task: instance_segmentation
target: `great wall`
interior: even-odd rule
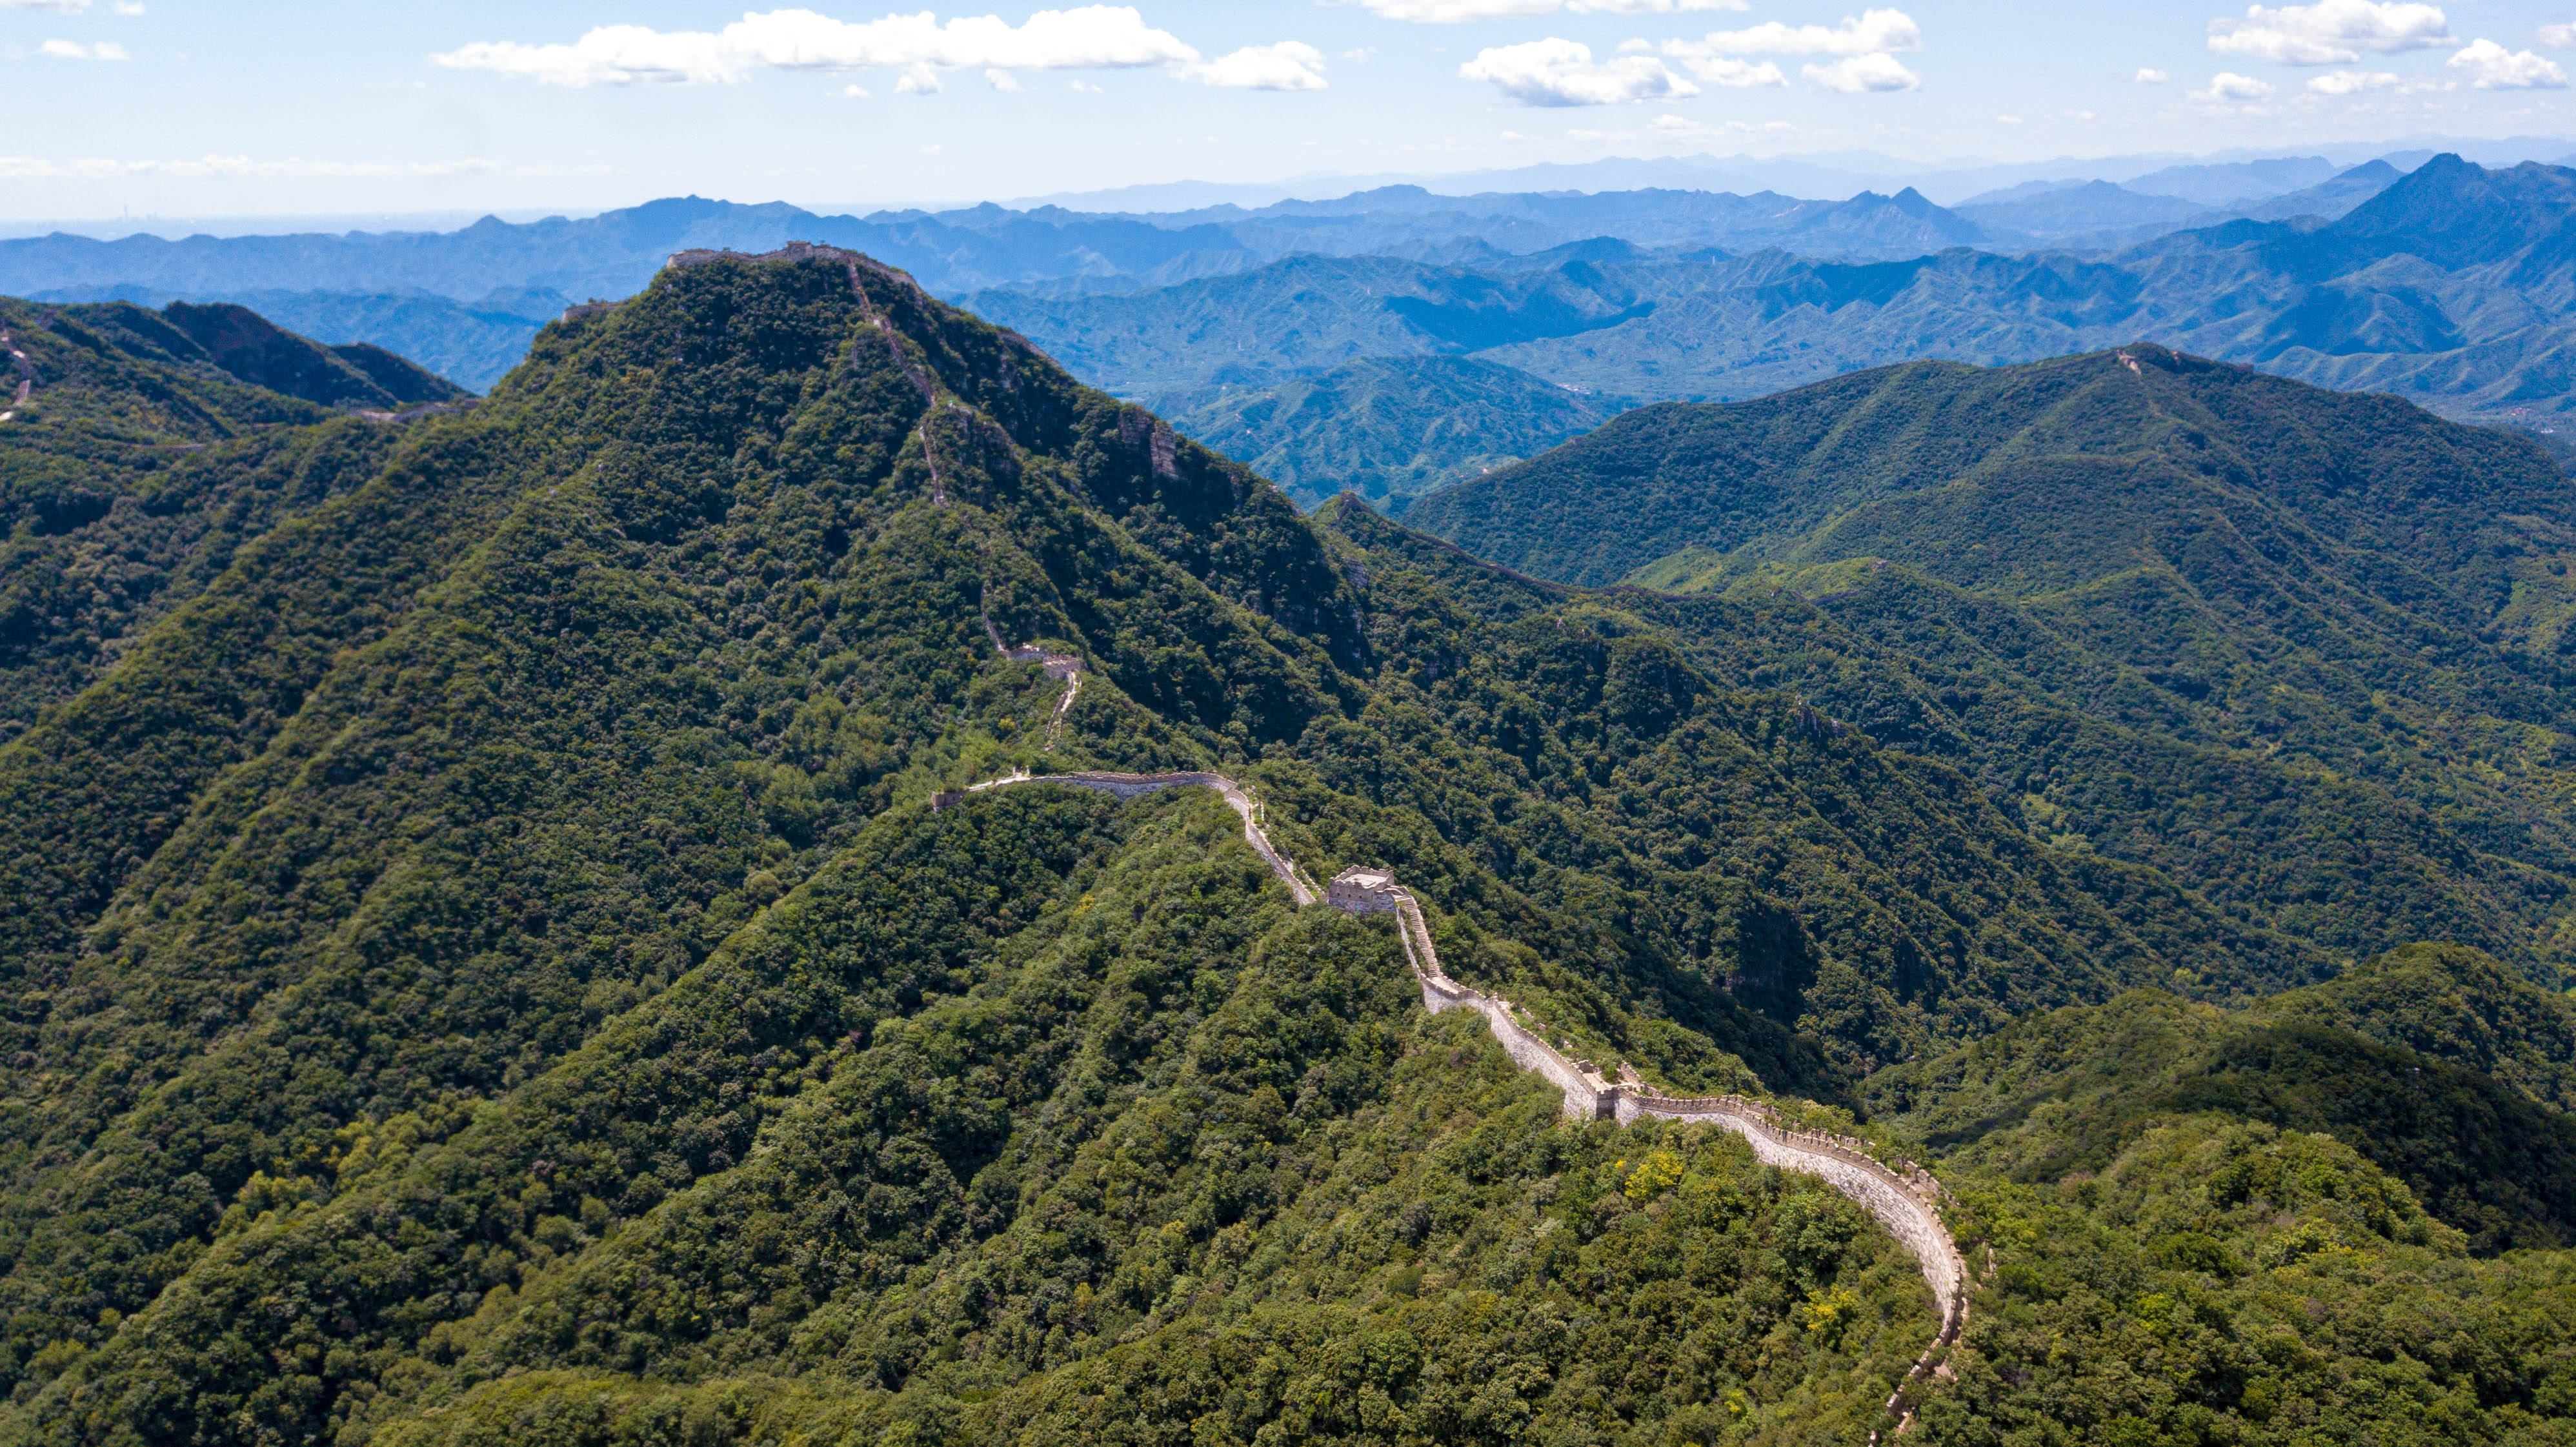
[[[1123,800],[1164,789],[1195,786],[1213,789],[1242,818],[1245,839],[1302,908],[1321,902],[1354,914],[1392,913],[1426,1008],[1435,1013],[1464,1008],[1479,1012],[1511,1061],[1560,1089],[1567,1117],[1630,1124],[1642,1119],[1698,1121],[1743,1135],[1759,1161],[1783,1170],[1818,1176],[1871,1214],[1914,1256],[1938,1306],[1941,1325],[1907,1377],[1907,1384],[1950,1373],[1945,1355],[1966,1321],[1966,1266],[1939,1212],[1947,1193],[1927,1171],[1910,1162],[1883,1163],[1857,1138],[1807,1129],[1762,1102],[1735,1095],[1675,1098],[1652,1090],[1624,1063],[1608,1078],[1589,1061],[1567,1056],[1524,1011],[1506,999],[1485,994],[1446,976],[1418,901],[1387,872],[1356,867],[1343,871],[1323,891],[1265,835],[1259,803],[1234,779],[1210,771],[1137,774],[1091,771],[1049,775],[1015,774],[933,797],[933,810],[955,808],[976,795],[1022,784],[1049,784],[1105,792]],[[1903,1386],[1886,1402],[1901,1434],[1913,1424],[1913,1409]],[[1067,679],[1078,685],[1078,663]]]
[[[958,807],[977,795],[1020,784],[1053,784],[1108,793],[1122,800],[1178,786],[1212,788],[1242,818],[1245,840],[1302,908],[1324,902],[1353,914],[1392,913],[1425,1006],[1433,1014],[1461,1008],[1477,1010],[1516,1067],[1543,1076],[1561,1092],[1567,1117],[1628,1125],[1645,1118],[1713,1124],[1745,1137],[1758,1160],[1775,1168],[1819,1177],[1867,1211],[1914,1257],[1939,1309],[1938,1331],[1886,1405],[1901,1437],[1915,1422],[1907,1389],[1920,1380],[1951,1375],[1946,1355],[1966,1321],[1968,1280],[1964,1262],[1939,1212],[1947,1194],[1927,1171],[1910,1162],[1881,1163],[1862,1139],[1806,1129],[1764,1102],[1740,1096],[1674,1097],[1655,1092],[1624,1062],[1607,1078],[1589,1061],[1569,1057],[1547,1039],[1543,1026],[1509,1001],[1468,987],[1446,975],[1420,905],[1388,872],[1353,867],[1320,890],[1295,862],[1276,849],[1261,826],[1261,807],[1237,781],[1213,772],[1031,774],[1024,771],[932,797],[934,811]],[[919,291],[909,277],[856,252],[799,242],[756,256],[713,250],[687,250],[669,258],[675,268],[726,260],[823,260],[844,265],[865,317],[928,405],[916,430],[929,476],[933,506],[946,506],[946,489],[929,426],[942,407],[970,410],[945,398],[861,285],[861,268]],[[979,618],[997,653],[1012,661],[1035,662],[1067,686],[1051,713],[1045,748],[1052,751],[1082,682],[1082,659],[1008,643],[979,601]],[[1168,427],[1133,412],[1121,418],[1121,441],[1149,450],[1156,474],[1172,476],[1175,440]],[[566,311],[568,323],[606,309],[595,304]],[[1808,709],[1807,727],[1826,727]]]

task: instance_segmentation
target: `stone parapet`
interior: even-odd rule
[[[1446,975],[1418,901],[1385,871],[1353,868],[1334,878],[1325,899],[1355,914],[1391,910],[1426,1010],[1436,1013],[1462,1008],[1476,1010],[1516,1067],[1540,1075],[1562,1093],[1564,1114],[1578,1120],[1612,1120],[1624,1126],[1644,1118],[1708,1122],[1743,1136],[1763,1163],[1822,1178],[1869,1213],[1914,1256],[1940,1310],[1941,1326],[1907,1380],[1949,1373],[1942,1356],[1965,1324],[1968,1280],[1964,1263],[1939,1213],[1949,1196],[1927,1170],[1909,1161],[1882,1162],[1860,1138],[1811,1130],[1763,1102],[1742,1096],[1672,1097],[1651,1090],[1623,1063],[1615,1080],[1604,1077],[1591,1062],[1569,1057],[1511,1002],[1465,986]],[[1042,776],[1017,775],[934,797],[934,807],[951,807],[979,792],[1022,783],[1053,783],[1105,792],[1124,800],[1168,787],[1201,786],[1216,789],[1243,819],[1246,839],[1303,907],[1320,898],[1297,866],[1274,848],[1259,825],[1257,806],[1231,778],[1208,772],[1133,774],[1094,771]],[[1902,1431],[1912,1423],[1903,1388],[1886,1403]]]

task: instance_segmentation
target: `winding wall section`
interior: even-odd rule
[[[1942,1356],[1965,1322],[1967,1277],[1963,1260],[1939,1213],[1945,1193],[1929,1173],[1911,1162],[1882,1163],[1856,1138],[1806,1130],[1764,1103],[1740,1096],[1672,1097],[1653,1092],[1623,1065],[1616,1080],[1606,1078],[1588,1061],[1569,1057],[1547,1039],[1541,1026],[1509,1001],[1465,986],[1446,975],[1421,909],[1408,890],[1390,888],[1406,954],[1428,1010],[1475,1009],[1516,1066],[1544,1077],[1562,1092],[1567,1116],[1629,1123],[1648,1118],[1709,1122],[1746,1137],[1758,1160],[1778,1168],[1821,1177],[1876,1218],[1915,1257],[1940,1310],[1941,1326],[1908,1378],[1949,1373]],[[1302,908],[1323,897],[1297,865],[1273,846],[1259,824],[1260,806],[1228,776],[1206,772],[1154,773],[1083,772],[1052,775],[1017,774],[934,797],[933,808],[953,807],[975,794],[1019,784],[1048,783],[1109,793],[1123,800],[1167,788],[1196,786],[1214,789],[1243,819],[1245,839]],[[1912,1411],[1902,1388],[1886,1405],[1900,1417],[1898,1432],[1911,1425]]]

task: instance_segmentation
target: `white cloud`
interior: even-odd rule
[[[2305,83],[2305,90],[2317,94],[2338,96],[2398,89],[2403,83],[2402,78],[2394,73],[2344,70],[2331,72],[2311,79]]]
[[[873,93],[869,90],[854,83],[843,87],[840,93],[846,97],[861,100],[873,99]]]
[[[1746,88],[1787,85],[1787,78],[1774,63],[1767,61],[1755,63],[1723,58],[1701,58],[1687,61],[1686,65],[1697,78],[1715,84],[1732,88]]]
[[[1994,118],[1999,123],[2016,126],[2025,124],[2024,118],[2008,114],[1999,114]]]
[[[1484,50],[1460,68],[1461,78],[1489,81],[1508,98],[1529,106],[1576,106],[1609,104],[1688,96],[1699,91],[1652,56],[1625,56],[1596,64],[1587,45],[1554,37]]]
[[[2555,49],[2567,49],[2576,48],[2576,24],[2554,23],[2540,26],[2533,32],[2536,43]]]
[[[1827,55],[1852,56],[1920,49],[1920,28],[1911,17],[1895,9],[1870,9],[1858,17],[1846,17],[1832,28],[1813,24],[1792,27],[1775,21],[1741,30],[1710,32],[1698,41],[1672,41],[1664,47],[1667,56],[1732,54]]]
[[[2475,89],[2563,88],[2569,83],[2566,73],[2559,65],[2533,51],[2510,52],[2496,42],[2481,38],[2452,55],[2447,66],[2467,77]]]
[[[2454,83],[2420,78],[2409,79],[2393,72],[2334,71],[2309,80],[2303,88],[2317,95],[2342,96],[2369,93],[2410,94],[2454,89]]]
[[[1270,45],[1245,47],[1206,63],[1173,67],[1173,74],[1214,86],[1283,91],[1310,91],[1326,89],[1322,52],[1304,43],[1289,41]]]
[[[2289,65],[2344,64],[2359,60],[2361,51],[2385,53],[2453,44],[2444,11],[2436,5],[2391,0],[2318,0],[2313,4],[2268,8],[2249,4],[2245,18],[2210,20],[2207,45],[2215,53],[2247,56]]]
[[[945,89],[937,71],[928,65],[916,62],[904,70],[897,83],[896,94],[939,94]]]
[[[1801,68],[1802,76],[1823,88],[1848,94],[1910,90],[1920,85],[1920,76],[1886,53],[1873,53],[1853,56],[1825,65],[1808,64]]]
[[[2169,74],[2159,69],[2151,68],[2140,68],[2133,78],[2136,83],[2149,84],[2163,84],[2170,80]]]
[[[1103,87],[1076,79],[1068,82],[1069,88],[1078,93],[1095,94],[1104,94]]]
[[[1672,14],[1689,12],[1742,11],[1749,9],[1749,0],[1568,0],[1567,11],[1577,14],[1602,14],[1627,16]]]
[[[42,42],[37,48],[37,53],[50,58],[76,60],[127,61],[131,55],[117,42],[101,42],[87,46],[67,40],[52,39]]]
[[[930,11],[853,24],[799,8],[750,13],[719,32],[659,31],[633,24],[596,27],[569,44],[476,42],[429,57],[435,64],[566,86],[653,83],[738,83],[760,65],[791,70],[841,71],[877,67],[906,70],[906,85],[924,90],[917,77],[934,70],[981,69],[1036,70],[1198,66],[1201,54],[1168,32],[1147,26],[1133,7],[1093,5],[1066,10],[1038,11],[1016,28],[996,16],[960,17],[941,24]]]
[[[90,8],[91,0],[0,0],[0,9],[32,11],[65,15],[82,14]]]
[[[1457,23],[1486,20],[1532,18],[1557,13],[1563,0],[1365,0],[1367,8],[1382,18],[1419,23]]]
[[[1684,65],[1696,78],[1716,85],[1733,88],[1746,88],[1787,85],[1787,79],[1776,64],[1768,61],[1752,62],[1731,57],[1699,55],[1679,56]]]
[[[993,90],[1006,93],[1019,93],[1023,90],[1021,84],[1009,70],[994,68],[988,68],[985,72],[985,78]]]
[[[1544,17],[1564,11],[1575,14],[1656,15],[1688,12],[1741,11],[1749,8],[1749,0],[1362,0],[1368,9],[1382,18],[1419,23],[1451,23]]]
[[[1375,47],[1358,47],[1339,53],[1338,58],[1345,61],[1364,64],[1372,60],[1377,53]]]
[[[2269,98],[2276,93],[2275,87],[2261,80],[2230,72],[2221,72],[2213,76],[2206,90],[2189,93],[2194,99],[2214,101],[2251,101]]]

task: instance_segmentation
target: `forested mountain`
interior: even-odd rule
[[[1597,426],[1622,408],[1619,400],[1570,391],[1514,370],[1460,356],[1371,359],[1268,388],[1221,388],[1217,397],[1172,419],[1179,432],[1249,465],[1304,505],[1314,506],[1347,489],[1384,506],[1546,451]]]
[[[42,307],[0,300],[0,339],[10,371],[0,376],[7,472],[0,508],[9,532],[0,545],[0,741],[25,729],[39,713],[82,689],[153,621],[221,576],[239,546],[357,480],[380,461],[387,436],[374,420],[326,421],[338,412],[390,413],[462,397],[454,386],[372,345],[328,347],[283,331],[242,307],[174,305],[159,314],[128,305]]]
[[[174,291],[160,287],[117,285],[60,288],[36,291],[33,301],[83,303],[125,301],[158,308],[174,301],[217,302],[251,309],[277,325],[327,343],[382,345],[458,386],[480,392],[523,361],[536,332],[570,306],[569,298],[550,290],[504,288],[464,302],[428,292],[355,293],[338,291],[268,290],[229,293]]]
[[[2475,1073],[2495,1111],[2557,1112],[2565,1035],[2548,999],[2454,953],[2337,971],[2425,936],[2484,944],[2538,977],[2555,866],[2521,860],[2374,781],[2187,734],[2188,710],[1980,592],[1915,580],[1949,615],[1890,611],[1879,631],[1782,587],[1696,598],[1576,589],[1492,567],[1344,499],[1307,518],[1273,486],[862,256],[803,247],[762,259],[693,254],[628,303],[559,320],[480,407],[371,424],[152,358],[96,375],[96,424],[0,430],[11,495],[73,476],[111,506],[47,525],[74,550],[177,484],[241,496],[234,541],[155,612],[27,623],[34,646],[105,663],[0,748],[2,1442],[1864,1441],[1930,1330],[1930,1296],[1897,1245],[1826,1184],[1761,1168],[1735,1136],[1695,1126],[1570,1126],[1465,1013],[1425,1015],[1390,921],[1293,908],[1223,803],[1189,790],[1132,801],[1032,784],[937,809],[942,792],[1013,769],[1220,767],[1257,789],[1268,831],[1315,871],[1388,864],[1420,894],[1452,974],[1511,996],[1574,1050],[1679,1091],[1749,1090],[1935,1162],[1978,1275],[1967,1333],[1908,1434],[1929,1441],[2362,1438],[2441,1417],[2467,1438],[2543,1441],[2576,1427],[2564,1253],[2562,1208],[2546,1178],[2461,1194],[2412,1123],[2172,1095],[2121,1102],[2057,1177],[1954,1127],[1941,1102],[2032,1083],[1956,1052],[2154,987],[2188,1010],[2265,1011],[2361,1042],[2333,1060]],[[2316,563],[2311,594],[2434,650],[2368,697],[2339,692],[2340,638],[2282,620],[2281,715],[2302,728],[2412,718],[2397,683],[2431,677],[2456,711],[2423,752],[2515,740],[2536,772],[2556,747],[2557,674],[2473,668],[2484,540],[2435,507],[2360,596]],[[2069,837],[2100,807],[2141,835],[2183,798],[2206,817],[2154,859]],[[2078,390],[2050,415],[2087,437],[2136,412]],[[2021,793],[1989,782],[1997,726],[2017,710]],[[2482,445],[2392,410],[2424,456]],[[1047,671],[996,640],[1081,659],[1078,692]],[[186,471],[143,460],[186,426]]]
[[[1971,766],[2038,831],[2073,847],[2149,864],[2332,948],[2362,954],[2380,929],[2473,942],[2554,980],[2566,962],[2561,924],[2572,868],[2565,829],[2567,556],[2576,505],[2560,469],[2529,439],[2443,422],[2392,398],[2330,393],[2147,346],[1992,371],[1931,362],[1866,373],[1743,405],[1663,405],[1633,412],[1568,447],[1427,498],[1410,514],[1415,524],[1529,574],[1594,584],[1628,579],[1775,616],[1762,648],[1729,621],[1722,645],[1740,676],[1800,689],[1881,737]],[[2300,796],[2303,823],[2256,798]],[[1656,600],[1653,611],[1688,617],[1698,605]],[[2403,875],[2414,904],[2379,892]]]

